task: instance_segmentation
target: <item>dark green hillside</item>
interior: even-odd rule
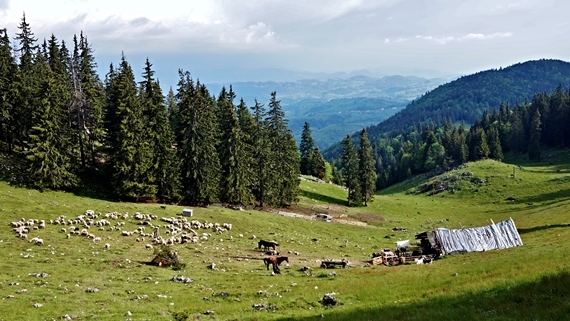
[[[491,110],[499,107],[502,102],[508,102],[512,105],[518,102],[522,102],[526,99],[530,101],[534,94],[545,91],[550,92],[560,84],[566,88],[570,83],[570,63],[559,60],[539,60],[520,63],[504,68],[484,71],[462,77],[456,80],[438,87],[410,104],[406,108],[387,120],[367,130],[372,138],[388,131],[405,131],[410,127],[421,123],[432,122],[441,123],[446,120],[457,122],[464,121],[471,124],[486,109]]]

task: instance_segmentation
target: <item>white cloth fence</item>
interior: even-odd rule
[[[496,249],[504,249],[523,245],[521,238],[516,228],[514,221],[510,219],[495,224],[491,219],[492,224],[487,226],[474,228],[454,229],[437,228],[435,232],[441,247],[443,254],[448,254],[458,252],[465,252],[484,251]]]

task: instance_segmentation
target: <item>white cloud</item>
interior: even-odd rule
[[[458,37],[454,36],[437,37],[417,35],[416,38],[417,39],[432,41],[436,42],[440,44],[446,44],[450,42],[457,42],[473,40],[485,40],[499,38],[504,38],[513,36],[513,32],[505,32],[503,33],[497,32],[492,34],[472,33],[466,34]]]

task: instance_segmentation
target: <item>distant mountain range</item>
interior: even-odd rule
[[[261,104],[266,104],[272,91],[276,91],[295,137],[299,140],[304,122],[310,123],[313,138],[320,149],[324,149],[333,143],[361,128],[377,124],[393,115],[405,106],[411,101],[448,80],[443,78],[434,78],[430,79],[412,76],[406,76],[394,75],[377,78],[361,75],[346,78],[306,79],[284,82],[269,81],[265,82],[238,82],[231,84],[239,100],[242,97],[248,106],[252,106],[256,98]],[[219,92],[224,84],[208,84],[208,89],[214,94]]]
[[[490,111],[499,108],[501,103],[509,103],[511,107],[516,103],[523,103],[531,100],[534,95],[541,92],[551,93],[559,84],[567,89],[570,84],[570,63],[559,60],[548,60],[544,59],[515,64],[506,68],[487,70],[463,77],[438,87],[414,101],[394,116],[368,130],[377,134],[393,130],[405,130],[419,123],[432,121],[441,122],[447,119],[456,122],[464,121],[471,124],[486,109]]]
[[[463,121],[470,125],[486,109],[491,111],[495,108],[499,108],[501,103],[508,103],[511,107],[515,104],[530,101],[536,93],[545,92],[550,93],[560,84],[567,90],[570,85],[570,63],[559,60],[549,60],[543,59],[521,63],[504,68],[488,70],[459,78],[436,88],[415,100],[391,117],[373,126],[368,127],[368,133],[371,141],[383,134],[395,131],[404,132],[419,124],[429,122],[442,123],[447,120],[457,123]],[[325,152],[325,157],[334,157],[339,151],[339,140]]]

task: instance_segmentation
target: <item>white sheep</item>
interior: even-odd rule
[[[146,244],[145,247],[147,249],[153,249],[153,245],[151,244]]]
[[[105,249],[110,249],[110,244],[109,243],[105,243],[104,246]]]
[[[101,241],[101,237],[94,237],[93,240],[94,243],[100,242]]]

